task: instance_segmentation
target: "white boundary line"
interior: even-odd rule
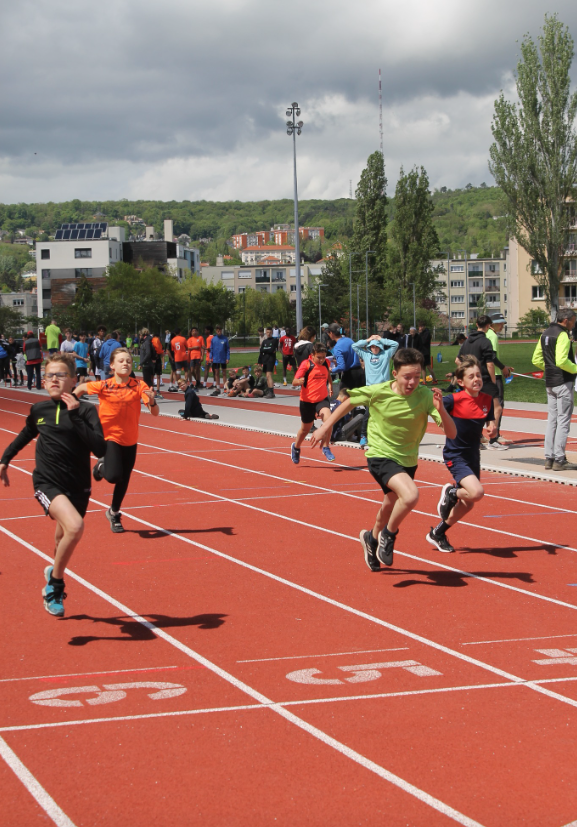
[[[205,667],[224,680],[297,727],[336,751],[434,809],[466,827],[482,827],[479,823],[384,768],[268,698],[257,690],[245,683],[150,622],[132,611],[114,598],[71,571],[67,569],[67,575],[142,625],[154,634]],[[1,531],[48,562],[52,562],[52,558],[0,525]],[[178,535],[134,517],[129,518],[174,537],[206,549],[210,549]],[[70,823],[62,822],[58,827],[75,827]],[[221,553],[214,552],[223,557],[229,557]],[[105,505],[94,500],[99,505]]]

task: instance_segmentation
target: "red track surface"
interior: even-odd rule
[[[124,507],[126,534],[113,536],[102,513],[112,491],[105,482],[95,486],[84,537],[67,578],[66,618],[58,621],[45,613],[41,604],[42,570],[52,550],[53,527],[31,497],[32,445],[17,458],[0,505],[2,605],[10,634],[3,638],[0,739],[0,782],[8,825],[22,827],[38,822],[77,827],[135,825],[383,825],[565,825],[577,819],[577,657],[570,650],[577,647],[577,554],[574,489],[485,473],[487,496],[467,521],[450,532],[457,554],[441,555],[423,540],[435,517],[439,488],[448,478],[442,465],[422,462],[419,467],[420,504],[401,529],[393,568],[372,575],[365,566],[357,533],[371,525],[380,495],[358,451],[336,447],[337,462],[331,465],[306,446],[298,468],[286,456],[290,440],[276,436],[143,416],[137,465]],[[14,392],[2,395],[0,425],[4,445],[20,429],[31,398]],[[74,707],[37,704],[30,697],[52,689],[55,697],[34,700],[80,703]]]

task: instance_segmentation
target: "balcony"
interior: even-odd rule
[[[559,307],[577,308],[577,298],[569,298],[559,297]]]
[[[485,288],[485,292],[488,293],[500,292],[500,280],[490,279],[492,280],[486,280]]]
[[[500,309],[501,305],[500,301],[495,302],[491,302],[487,301],[486,306],[487,310],[489,310]]]

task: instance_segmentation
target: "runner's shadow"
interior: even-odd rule
[[[84,614],[80,614],[63,618],[64,621],[76,620],[107,624],[116,628],[122,633],[114,637],[108,636],[88,635],[72,637],[68,644],[72,646],[82,646],[97,640],[110,641],[153,641],[158,639],[153,631],[132,618],[124,616],[116,617],[96,617]],[[197,626],[201,629],[215,629],[224,624],[227,614],[210,614],[202,614],[191,617],[173,617],[155,614],[143,615],[144,619],[148,620],[159,629]]]
[[[422,575],[423,579],[407,579],[393,584],[393,588],[404,588],[415,585],[438,586],[446,588],[455,588],[469,586],[469,580],[474,580],[476,576],[487,578],[506,579],[516,579],[526,583],[533,583],[533,574],[526,572],[472,572],[468,574],[448,571],[426,571],[412,570],[406,569],[406,573],[412,575]],[[383,574],[397,575],[404,571],[396,569],[383,570]]]
[[[563,546],[549,544],[542,544],[541,546],[537,545],[522,547],[509,547],[477,548],[463,547],[458,551],[465,554],[484,554],[502,559],[512,559],[517,557],[517,552],[529,551],[533,552],[543,550],[550,555],[557,555],[557,550]]]
[[[154,529],[143,529],[125,530],[125,533],[133,533],[144,539],[159,539],[168,536],[167,532],[177,535],[192,534],[203,534],[220,533],[226,536],[235,536],[234,527],[226,526],[201,529],[171,529],[167,527],[165,531]]]

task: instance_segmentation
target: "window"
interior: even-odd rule
[[[540,285],[535,285],[537,286],[532,286],[532,300],[544,300],[545,296],[544,295],[544,287]]]
[[[451,303],[464,303],[465,299],[466,298],[462,295],[456,295],[451,296]]]
[[[41,259],[48,260],[46,259],[50,259],[50,250],[48,249],[42,249],[41,252]]]
[[[503,299],[505,303],[507,300],[507,294],[504,294]]]
[[[75,248],[75,258],[92,258],[92,248]]]
[[[499,266],[495,264],[490,264],[486,265],[486,272],[493,273],[495,273],[499,271]]]
[[[465,312],[463,311],[452,311],[451,313],[451,317],[454,318],[465,318]]]
[[[470,287],[473,288],[482,288],[482,282],[479,280],[473,280],[472,282],[471,280]]]
[[[450,272],[453,273],[464,273],[464,265],[451,265],[450,268]]]
[[[43,289],[42,294],[43,300],[51,301],[51,289]]]
[[[90,268],[75,268],[75,278],[79,278],[83,276],[90,277],[92,276],[92,269]]]
[[[531,265],[531,272],[533,275],[542,273],[541,269],[537,261],[536,260],[532,260]]]
[[[507,285],[507,279],[505,279],[507,278],[503,279],[503,285],[506,289]]]
[[[13,299],[12,303],[14,308],[15,307],[20,307],[24,306],[24,302],[25,303],[23,298],[18,298],[20,299]]]
[[[221,274],[221,279],[224,280],[233,280],[234,278],[234,271],[222,271]]]
[[[48,269],[42,269],[42,278],[46,278],[46,279],[50,278],[50,270]]]
[[[566,301],[577,301],[577,285],[565,285],[564,290],[564,297]],[[20,300],[14,300],[13,303],[14,304]]]
[[[273,270],[272,276],[272,280],[275,281],[283,281],[283,283],[286,279],[286,270]]]
[[[570,277],[575,278],[577,277],[577,259],[571,259],[564,262],[564,278]]]
[[[290,292],[293,293],[293,292],[296,293],[296,284],[291,284],[290,287]]]
[[[256,283],[270,283],[270,271],[267,269],[258,269],[255,271]]]
[[[240,270],[238,273],[238,278],[241,279],[248,279],[252,278],[252,271],[250,270]]]
[[[452,280],[451,283],[451,288],[464,288],[464,280]]]
[[[238,289],[238,293],[240,294],[245,293],[247,288],[245,287],[239,287]]]

